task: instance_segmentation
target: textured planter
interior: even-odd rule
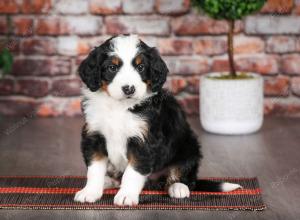
[[[200,96],[200,117],[202,126],[206,131],[214,133],[232,135],[252,133],[260,129],[263,122],[263,79],[259,74],[249,73],[254,77],[247,79],[213,79],[208,76],[217,76],[223,73],[211,73],[201,77]]]

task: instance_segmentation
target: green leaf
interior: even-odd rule
[[[0,56],[0,68],[4,70],[2,71],[6,74],[11,72],[13,63],[13,57],[9,50],[6,48],[5,48],[1,51]]]
[[[200,9],[201,9],[212,18],[218,19],[235,20],[243,18],[245,16],[255,12],[262,8],[262,7],[266,1],[267,0],[192,0],[192,4],[195,8]]]

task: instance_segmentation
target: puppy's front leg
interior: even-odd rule
[[[139,195],[143,188],[147,177],[146,176],[141,174],[137,171],[135,170],[133,166],[129,164],[126,168],[122,178],[121,185],[120,189],[114,198],[114,204],[119,206],[126,205],[130,206],[135,205],[137,205],[139,201]]]
[[[107,168],[107,158],[105,157],[100,160],[96,160],[92,161],[90,165],[88,166],[87,177],[87,182],[85,187],[81,190],[76,193],[74,200],[80,202],[90,202],[90,203],[94,202],[99,199],[100,199],[103,193],[104,185],[104,180]]]

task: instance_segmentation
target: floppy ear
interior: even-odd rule
[[[149,55],[150,53],[150,76],[152,92],[156,92],[160,90],[161,90],[162,87],[166,80],[167,74],[169,71],[165,63],[160,56],[159,53],[156,48],[150,48]]]
[[[98,90],[101,86],[101,64],[105,57],[105,54],[101,47],[97,47],[91,52],[85,60],[83,60],[79,67],[78,71],[80,76],[82,80],[92,92],[94,92]]]

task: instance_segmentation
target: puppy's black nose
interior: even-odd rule
[[[122,87],[122,89],[125,95],[129,95],[127,96],[134,94],[135,90],[135,87],[133,86],[126,85]]]

